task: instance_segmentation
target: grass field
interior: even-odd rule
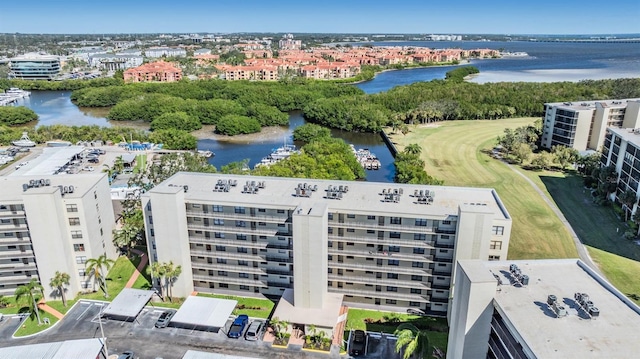
[[[58,319],[52,315],[48,313],[41,311],[40,314],[41,321],[43,321],[43,324],[38,325],[37,319],[33,318],[28,318],[24,321],[22,326],[15,332],[14,336],[18,337],[23,336],[34,334],[40,332],[49,328],[56,323]],[[49,320],[49,324],[44,324],[45,317]]]
[[[508,256],[512,259],[577,258],[576,248],[568,232],[557,217],[529,183],[503,163],[492,158],[482,150],[489,150],[495,146],[497,137],[502,134],[505,128],[516,128],[533,122],[535,118],[520,118],[488,121],[453,121],[437,123],[433,126],[420,126],[413,128],[407,135],[395,134],[391,136],[392,141],[397,144],[399,151],[408,144],[415,143],[421,145],[423,150],[421,157],[426,162],[426,169],[429,174],[445,181],[445,185],[495,188],[511,216],[513,225]]]
[[[431,327],[438,330],[429,331],[428,335],[429,341],[431,347],[428,352],[432,351],[434,346],[446,352],[448,335],[448,330],[446,319],[442,318],[423,317],[419,316],[403,314],[360,309],[349,309],[345,331],[345,339],[349,336],[349,331],[358,329],[367,331],[388,333],[393,334],[399,324],[410,322],[420,328]],[[384,323],[375,323],[379,321]]]
[[[238,301],[236,308],[233,312],[235,315],[244,314],[254,318],[267,318],[271,312],[275,304],[275,303],[267,299],[254,298],[212,294],[204,293],[198,293],[198,296],[234,300]]]
[[[117,296],[120,293],[135,270],[135,266],[128,257],[122,256],[116,260],[113,266],[109,271],[107,277],[107,285],[109,298],[105,298],[101,289],[93,293],[79,295],[78,297],[82,299],[107,300],[111,300]]]
[[[618,289],[638,304],[640,304],[640,281],[637,274],[640,273],[640,262],[629,259],[606,252],[592,247],[588,247],[589,253],[592,258],[599,266],[609,281]]]

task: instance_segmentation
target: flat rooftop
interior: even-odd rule
[[[136,318],[138,315],[150,300],[152,296],[155,292],[150,290],[145,290],[129,288],[124,288],[104,310],[101,315],[108,316],[113,316],[123,318]]]
[[[315,325],[326,328],[334,328],[338,322],[344,295],[335,293],[325,293],[325,296],[322,308],[310,308],[296,307],[294,304],[294,290],[289,288],[284,291],[280,300],[278,301],[277,306],[272,317],[287,321],[290,323],[310,325]]]
[[[103,348],[103,343],[98,337],[93,339],[88,339],[70,340],[59,342],[33,344],[10,347],[0,348],[0,358],[7,359],[76,359],[97,358],[100,354]]]
[[[640,147],[640,131],[636,132],[635,129],[628,128],[608,127],[607,129],[621,138],[628,142],[632,143],[638,147]]]
[[[54,175],[60,167],[67,165],[70,162],[79,154],[83,152],[85,148],[80,146],[69,146],[65,147],[47,147],[43,148],[43,152],[37,157],[29,161],[30,162],[8,175],[10,176],[31,176]]]
[[[0,176],[0,202],[22,202],[22,194],[39,191],[44,192],[57,190],[57,186],[74,186],[74,193],[66,193],[63,198],[81,198],[97,183],[102,180],[106,181],[107,173],[90,173],[92,174],[74,175],[59,175],[37,176]],[[28,184],[32,180],[36,181],[45,180],[49,180],[49,186],[28,188],[26,192],[23,189],[23,184]]]
[[[538,358],[626,358],[640,350],[637,334],[640,330],[640,309],[632,303],[628,304],[622,300],[627,298],[607,282],[587,268],[585,264],[575,259],[570,260],[546,260],[483,262],[485,267],[501,278],[503,285],[499,285],[495,300],[498,308],[502,310],[506,321],[511,322],[528,346]],[[600,312],[599,318],[590,319],[578,310],[574,298],[574,293],[587,293]],[[509,285],[509,266],[514,262],[530,279],[528,287],[519,287]],[[568,313],[566,317],[556,318],[552,311],[546,307],[547,295],[554,294],[567,309]]]
[[[596,108],[596,104],[598,103],[607,108],[625,108],[629,102],[635,102],[640,101],[640,98],[634,98],[630,99],[608,100],[581,101],[567,102],[545,103],[545,105],[566,109],[570,109],[575,111],[584,110],[592,110]]]
[[[510,216],[494,189],[486,188],[453,187],[353,181],[323,180],[214,174],[179,172],[151,190],[150,193],[176,193],[177,188],[189,187],[184,198],[190,202],[232,203],[238,206],[263,206],[267,208],[278,208],[302,206],[309,209],[315,203],[326,203],[331,210],[349,211],[353,213],[379,213],[384,216],[393,213],[421,218],[426,215],[445,218],[451,215],[458,215],[458,206],[469,205],[481,206],[493,212],[496,219],[510,219]],[[414,194],[416,190],[429,190],[434,192],[434,201],[430,204],[418,204]],[[348,192],[342,194],[342,199],[327,199],[327,186],[348,186]],[[230,188],[229,192],[214,192],[214,188],[218,180],[236,180],[238,185]],[[296,197],[296,187],[305,183],[309,186],[317,186],[317,191],[313,192],[310,197]],[[259,188],[256,194],[242,193],[246,181],[264,182],[264,188]],[[383,192],[402,190],[398,202],[385,202]]]
[[[197,296],[189,296],[185,301],[172,319],[170,323],[177,323],[184,326],[201,327],[220,328],[224,327],[227,321],[235,308],[237,304],[237,300],[231,300],[214,298]]]

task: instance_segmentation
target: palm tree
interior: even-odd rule
[[[66,289],[65,286],[69,284],[70,278],[69,274],[57,271],[56,271],[54,276],[50,282],[50,286],[56,289],[60,295],[65,308],[67,306],[65,293]]]
[[[113,241],[114,245],[121,249],[126,248],[127,250],[127,256],[130,257],[131,255],[131,249],[136,245],[138,240],[140,237],[140,230],[133,225],[127,223],[119,230],[113,230]]]
[[[89,273],[89,276],[94,278],[94,289],[96,281],[103,291],[105,299],[109,297],[107,287],[106,279],[106,275],[109,269],[113,266],[114,262],[113,260],[107,258],[106,253],[96,258],[89,259],[85,264],[87,272]]]
[[[634,205],[636,204],[638,200],[637,200],[635,192],[631,190],[628,190],[617,196],[619,200],[625,213],[625,222],[629,221],[628,220],[628,214],[632,212],[633,210]]]
[[[410,323],[404,323],[399,325],[394,333],[397,338],[396,345],[396,352],[399,353],[404,350],[403,359],[409,359],[414,353],[418,354],[420,358],[425,358],[429,347],[429,341],[427,335],[427,331],[418,329],[416,326]]]
[[[37,305],[37,301],[39,300],[38,295],[44,296],[43,289],[42,285],[34,278],[28,283],[24,285],[18,287],[15,291],[16,302],[19,302],[21,299],[26,298],[30,317],[36,317],[39,325],[41,325],[41,321],[39,311],[40,310]]]
[[[164,265],[165,275],[165,280],[167,292],[170,302],[172,297],[172,288],[177,279],[180,275],[182,271],[181,265],[175,266],[173,262],[171,261]]]
[[[422,153],[422,149],[420,145],[413,143],[411,144],[410,144],[405,147],[404,152],[408,154],[419,155]]]
[[[156,285],[156,280],[159,285],[160,291],[160,297],[164,298],[163,297],[163,286],[162,284],[165,280],[165,273],[166,275],[165,267],[166,266],[159,262],[152,262],[147,268],[147,274],[151,276],[153,284]]]

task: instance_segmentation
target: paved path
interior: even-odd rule
[[[146,266],[148,261],[148,257],[145,253],[141,251],[136,249],[132,249],[132,253],[133,252],[141,256],[141,260],[139,264],[136,269],[127,283],[126,282],[125,288],[131,288],[141,274],[141,271],[144,270],[145,266]]]
[[[532,186],[549,206],[568,230],[576,246],[580,260],[586,264],[601,276],[606,278],[597,265],[593,261],[584,245],[575,232],[570,224],[565,217],[562,212],[550,198],[530,179],[525,175],[516,169],[511,164],[504,162],[509,168],[522,177]]]
[[[41,300],[38,304],[38,308],[54,316],[59,320],[63,318],[64,314],[61,313],[55,309],[46,304],[46,302],[42,301]]]

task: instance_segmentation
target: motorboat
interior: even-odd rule
[[[29,138],[27,132],[22,132],[22,137],[18,140],[10,142],[15,146],[22,147],[35,147],[36,143]]]

